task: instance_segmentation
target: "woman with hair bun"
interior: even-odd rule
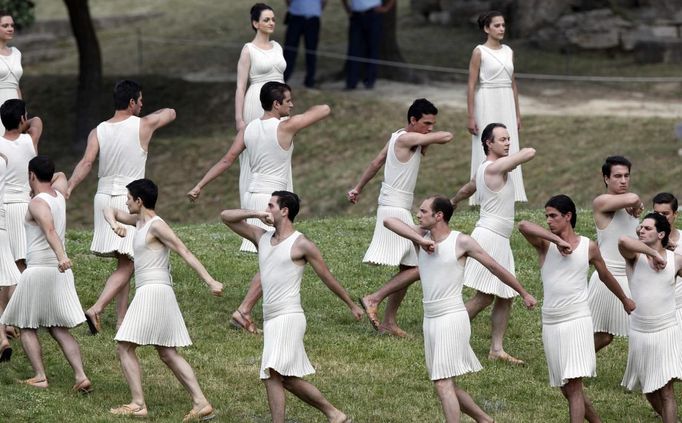
[[[486,42],[475,47],[470,60],[467,94],[468,131],[472,134],[472,148],[471,175],[473,179],[479,166],[485,159],[480,137],[481,130],[490,123],[502,123],[507,127],[511,140],[509,155],[519,151],[518,132],[521,126],[517,87],[514,76],[513,53],[512,49],[502,43],[505,33],[505,19],[499,11],[491,11],[479,17],[478,22],[479,27],[486,35]],[[510,173],[515,187],[515,201],[527,201],[521,168],[518,167]],[[473,195],[470,199],[471,206],[477,204]]]

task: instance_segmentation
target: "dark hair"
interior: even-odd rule
[[[491,24],[493,18],[496,17],[500,16],[504,18],[504,16],[500,11],[494,10],[492,10],[479,16],[477,22],[480,30],[482,31]]]
[[[627,167],[629,172],[631,169],[631,162],[627,159],[625,157],[616,155],[617,156],[610,156],[606,158],[604,163],[602,166],[602,173],[604,177],[610,177],[611,173],[612,166],[622,165]]]
[[[431,197],[432,201],[431,205],[432,215],[439,212],[443,213],[443,217],[445,222],[448,224],[454,212],[454,208],[451,203],[449,198],[441,195],[435,195]]]
[[[41,182],[50,182],[54,176],[55,168],[54,162],[46,155],[37,155],[29,161],[28,166],[28,171],[34,173],[37,179]]]
[[[409,108],[407,114],[407,120],[410,124],[410,118],[414,117],[417,121],[423,117],[421,116],[428,114],[433,115],[437,115],[438,110],[431,102],[424,98],[420,98],[415,100]]]
[[[658,213],[649,213],[641,220],[651,219],[655,221],[655,227],[657,232],[664,232],[665,234],[664,238],[661,240],[663,247],[667,247],[669,240],[669,236],[671,232],[671,227],[669,223],[666,218],[662,215]]]
[[[575,204],[571,198],[566,195],[560,194],[552,197],[547,201],[544,207],[550,207],[554,208],[559,211],[563,216],[570,212],[571,214],[571,219],[570,221],[572,228],[575,228],[577,221],[577,215],[576,208]]]
[[[663,192],[655,195],[652,201],[653,205],[660,204],[670,204],[672,211],[676,212],[678,208],[678,200],[672,193]]]
[[[154,182],[149,179],[143,178],[130,182],[126,187],[133,199],[141,199],[143,206],[147,209],[154,210],[158,195],[158,188]]]
[[[7,10],[2,9],[1,11],[0,9],[0,18],[3,17],[8,16],[13,18],[13,17],[12,13]]]
[[[293,222],[299,211],[300,207],[300,199],[298,195],[292,192],[282,190],[280,191],[274,191],[271,195],[277,197],[277,203],[280,209],[284,208],[288,208],[288,217],[291,222]]]
[[[21,122],[21,118],[26,115],[26,103],[20,99],[8,99],[0,107],[0,119],[6,130],[18,129]]]
[[[286,91],[291,92],[290,86],[284,83],[272,81],[269,81],[264,84],[261,89],[260,94],[260,100],[262,108],[266,111],[271,111],[275,100],[281,104],[284,100]]]
[[[255,27],[253,27],[253,22],[256,21],[256,22],[260,20],[260,17],[263,11],[268,10],[275,12],[270,6],[264,3],[256,3],[251,7],[250,12],[250,23],[253,30],[257,31]]]
[[[484,153],[487,157],[489,150],[487,145],[487,141],[491,141],[494,140],[494,128],[506,128],[505,124],[499,123],[491,123],[486,126],[481,134],[481,142],[483,147]]]
[[[121,80],[115,83],[113,95],[114,105],[116,110],[125,110],[128,106],[131,99],[136,103],[141,94],[142,87],[137,82],[130,80]]]

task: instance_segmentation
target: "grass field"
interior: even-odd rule
[[[309,379],[357,422],[442,422],[440,407],[427,376],[423,358],[421,295],[418,283],[411,288],[400,311],[399,322],[411,335],[406,340],[377,335],[366,320],[355,322],[345,306],[307,268],[303,283],[302,298],[308,321],[306,348],[317,373]],[[176,227],[178,233],[217,279],[225,284],[224,298],[214,298],[190,268],[173,255],[173,273],[178,301],[195,345],[181,351],[195,369],[204,392],[217,409],[219,422],[266,422],[269,418],[264,388],[257,378],[263,338],[230,330],[227,324],[230,312],[237,306],[257,265],[255,257],[237,252],[238,238],[221,225],[207,224]],[[122,421],[108,415],[108,408],[129,401],[129,394],[115,355],[113,308],[109,307],[103,316],[104,332],[96,337],[89,336],[84,325],[73,331],[81,344],[87,372],[92,380],[96,391],[87,398],[71,393],[72,372],[48,334],[41,334],[50,387],[47,391],[37,391],[13,382],[31,376],[30,367],[18,343],[11,363],[1,365],[0,383],[3,387],[3,404],[0,408],[0,421],[12,422],[95,421]],[[558,389],[549,388],[541,340],[540,310],[527,311],[516,301],[505,345],[508,351],[528,361],[527,367],[513,367],[485,360],[489,346],[489,309],[473,321],[471,342],[485,369],[459,378],[459,383],[499,422],[567,422],[567,406]],[[318,244],[331,269],[354,298],[373,290],[390,278],[394,269],[359,264],[371,237],[373,218],[331,218],[327,219],[303,219],[297,227]],[[627,341],[620,339],[598,355],[598,378],[586,381],[587,393],[605,422],[656,422],[643,396],[625,392],[620,386],[627,354]],[[140,348],[145,392],[151,421],[178,421],[190,408],[189,397],[159,360],[152,348]],[[91,235],[88,231],[68,231],[67,249],[74,263],[77,289],[83,306],[93,304],[113,263],[88,254]],[[536,256],[516,230],[512,238],[519,280],[539,299],[542,295]],[[288,422],[320,422],[323,416],[289,395],[287,412]],[[467,233],[472,230],[477,216],[469,212],[457,212],[452,226]],[[577,231],[588,236],[595,235],[589,213],[581,211]],[[543,221],[539,211],[521,210],[516,218]],[[260,304],[254,314],[259,323],[261,318]]]

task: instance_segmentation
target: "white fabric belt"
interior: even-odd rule
[[[511,81],[501,81],[499,82],[482,82],[479,84],[480,88],[486,89],[489,88],[510,88],[512,85]]]
[[[481,227],[489,230],[497,234],[506,238],[510,238],[512,232],[514,227],[514,220],[498,216],[482,210],[480,212],[480,217],[476,224],[476,227]]]
[[[467,311],[461,298],[457,296],[455,297],[450,297],[429,301],[423,301],[424,315],[425,318],[433,318],[461,311]]]
[[[640,316],[635,313],[631,314],[629,319],[630,329],[639,332],[657,332],[677,325],[678,324],[675,311],[671,311],[671,312],[659,315],[651,316]]]
[[[248,189],[249,192],[256,193],[265,193],[270,194],[275,191],[282,190],[286,190],[288,183],[288,179],[276,176],[259,173],[253,173]]]
[[[30,193],[27,191],[17,191],[6,189],[4,196],[4,203],[8,204],[11,203],[28,203],[30,200]]]
[[[115,196],[124,195],[128,193],[126,186],[135,179],[131,177],[119,175],[113,175],[111,176],[105,176],[99,178],[97,193]]]
[[[567,321],[585,317],[591,317],[591,314],[589,306],[587,302],[581,302],[555,308],[542,307],[542,324],[552,325],[562,323]]]
[[[50,248],[45,249],[37,250],[29,250],[26,257],[27,267],[58,267],[58,262],[55,252]]]
[[[135,271],[135,284],[136,288],[140,288],[141,286],[155,284],[160,284],[172,286],[172,278],[168,269],[160,268],[149,268],[151,269],[146,269]]]
[[[286,314],[303,313],[303,310],[300,303],[300,298],[292,298],[280,302],[267,304],[263,303],[263,320],[269,320]]]
[[[382,182],[381,188],[378,200],[378,204],[381,206],[386,206],[403,208],[409,210],[411,209],[413,201],[413,193],[395,188],[384,182]]]

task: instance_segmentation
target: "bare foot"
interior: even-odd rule
[[[382,324],[378,326],[378,331],[382,334],[387,334],[398,337],[405,337],[407,336],[407,332],[406,332],[396,325],[392,325]]]
[[[148,411],[145,405],[141,405],[130,403],[114,408],[110,408],[110,413],[116,415],[137,417],[143,418],[148,416]]]
[[[207,403],[192,408],[188,414],[183,417],[183,422],[202,421],[210,420],[215,418],[214,410],[212,406],[208,403]]]
[[[102,331],[100,317],[98,313],[94,312],[90,309],[84,312],[87,324],[91,334],[95,335]]]
[[[244,313],[237,309],[237,310],[232,313],[230,323],[235,328],[244,330],[252,334],[256,334],[259,332],[257,326],[252,322],[250,314]]]
[[[378,317],[378,303],[371,300],[370,295],[362,297],[359,301],[367,316],[374,330],[378,331],[380,326],[380,321]]]
[[[503,351],[496,353],[490,352],[487,359],[494,361],[498,360],[507,362],[507,363],[515,365],[525,365],[524,361],[514,357]]]
[[[20,382],[20,383],[34,387],[43,389],[48,388],[48,382],[46,378],[44,377],[35,377],[21,381]]]
[[[342,412],[338,410],[336,410],[336,412],[329,416],[328,417],[328,421],[331,423],[351,423],[351,420]]]
[[[86,378],[76,382],[72,388],[72,390],[82,394],[88,394],[92,392],[93,390],[91,382],[89,379]]]

